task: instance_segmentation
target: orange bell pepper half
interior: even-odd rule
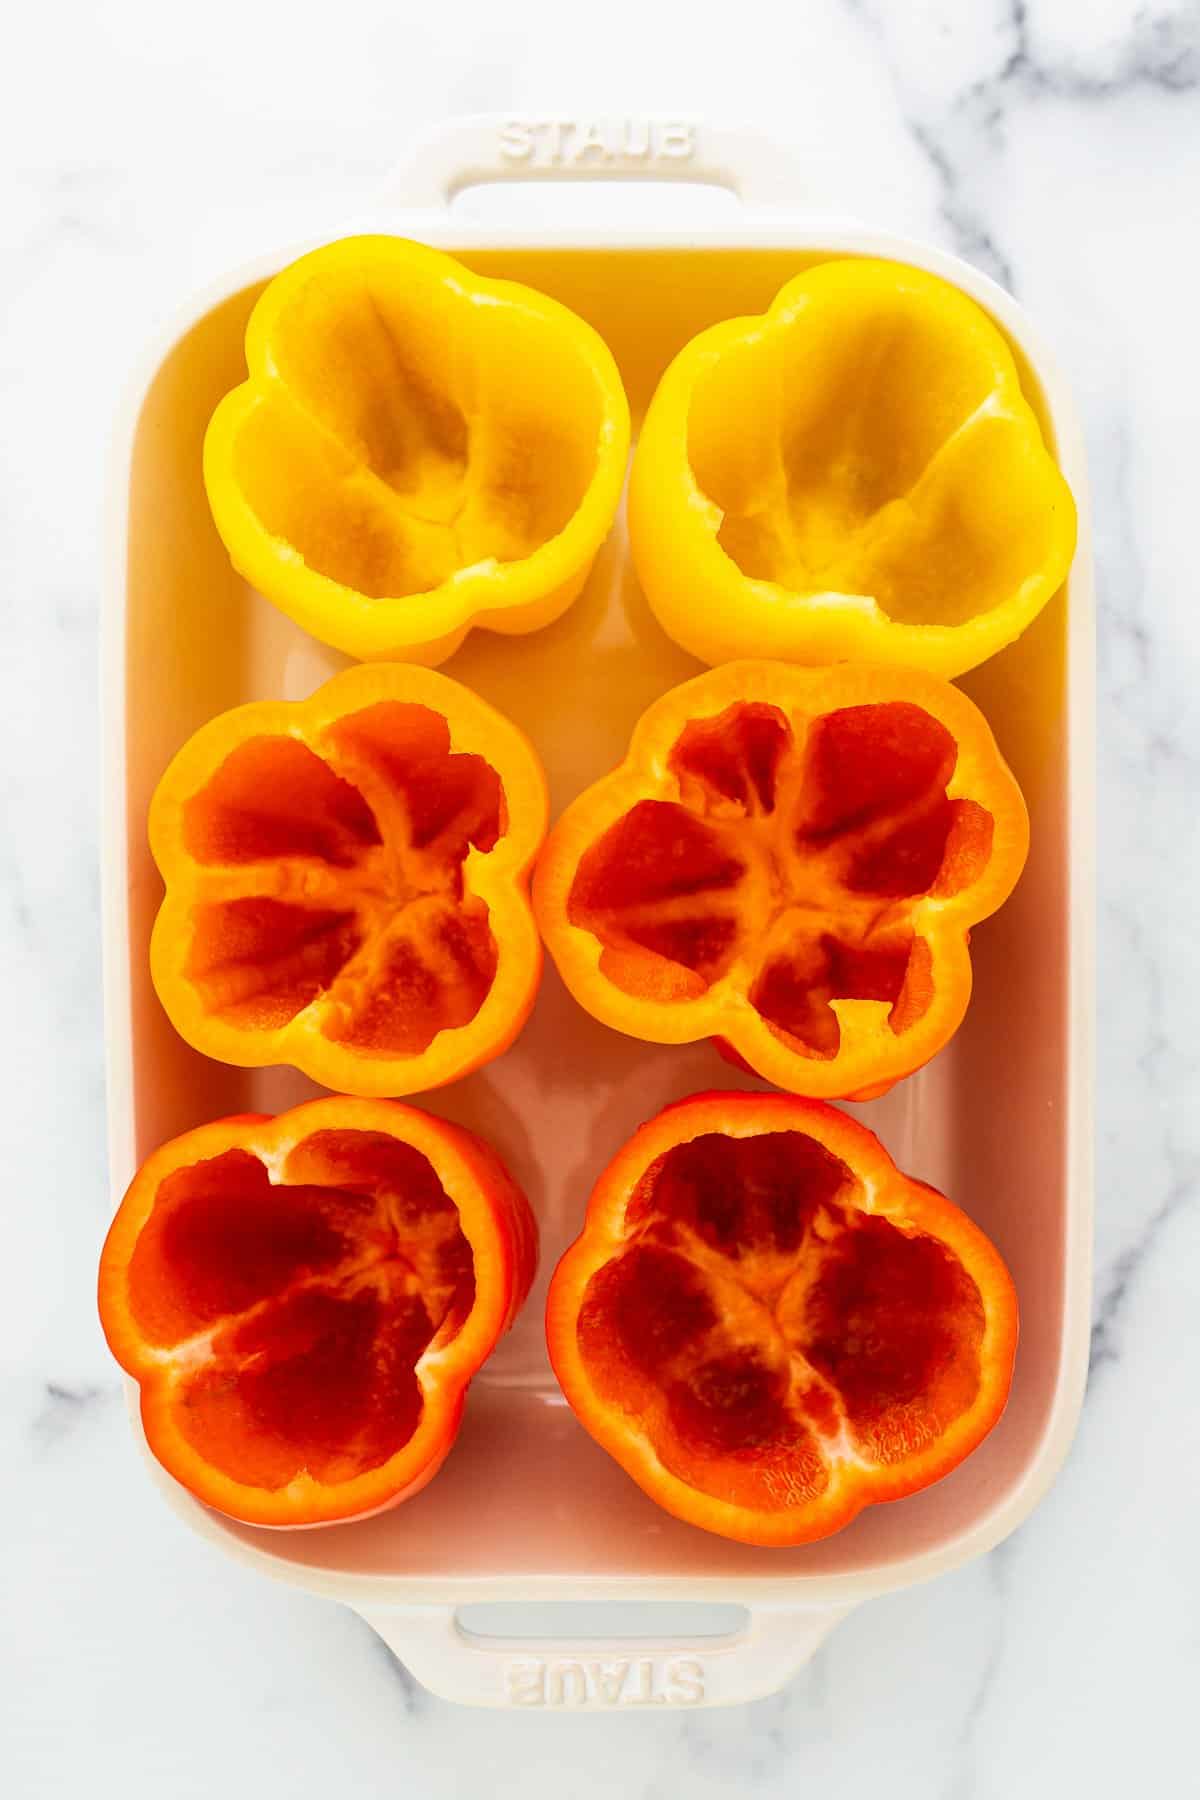
[[[155,1150],[133,1179],[109,1232],[99,1268],[99,1311],[111,1352],[141,1388],[141,1416],[148,1445],[161,1465],[199,1500],[234,1518],[262,1526],[312,1526],[363,1517],[408,1499],[436,1473],[456,1438],[468,1383],[516,1316],[530,1285],[537,1257],[536,1227],[527,1203],[492,1150],[467,1131],[397,1102],[325,1097],[272,1118],[250,1114],[202,1125]]]
[[[708,1093],[670,1107],[640,1129],[601,1176],[589,1203],[583,1232],[558,1264],[547,1299],[547,1340],[559,1383],[585,1428],[667,1513],[718,1535],[760,1545],[804,1544],[842,1529],[867,1505],[909,1496],[947,1474],[976,1447],[999,1419],[1008,1396],[1018,1329],[1017,1299],[1006,1267],[987,1237],[943,1195],[900,1172],[872,1133],[827,1104],[780,1095]]]
[[[479,1066],[507,1049],[530,1013],[541,974],[541,949],[526,893],[529,867],[545,833],[547,802],[544,774],[532,748],[517,728],[458,682],[411,664],[349,668],[301,703],[251,703],[210,721],[183,746],[160,781],[150,808],[150,842],[168,891],[152,933],[151,966],[155,988],[174,1025],[190,1045],[239,1067],[290,1063],[333,1091],[386,1096],[434,1088]]]
[[[753,661],[723,666],[667,692],[639,720],[625,762],[569,805],[546,842],[534,879],[534,906],[545,942],[574,997],[598,1019],[641,1040],[679,1044],[713,1036],[740,1062],[785,1090],[825,1098],[868,1098],[925,1064],[961,1024],[971,992],[968,929],[1003,903],[1021,872],[1030,838],[1026,808],[981,713],[960,690],[918,671],[845,665],[817,670]]]

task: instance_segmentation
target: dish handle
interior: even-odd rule
[[[646,117],[602,120],[482,114],[446,121],[417,141],[392,172],[381,197],[386,207],[442,211],[465,189],[486,183],[544,181],[619,181],[684,182],[719,187],[733,193],[749,210],[794,210],[813,201],[811,171],[787,148],[751,129],[721,127],[687,117]]]
[[[628,1711],[741,1704],[777,1692],[811,1659],[831,1629],[852,1609],[784,1606],[752,1608],[745,1628],[725,1636],[660,1641],[650,1638],[485,1638],[463,1628],[452,1605],[383,1605],[357,1609],[421,1685],[440,1698],[474,1706],[559,1711]]]

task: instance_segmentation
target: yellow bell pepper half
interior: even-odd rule
[[[357,658],[440,663],[455,650],[473,625],[519,634],[550,623],[574,600],[612,523],[623,482],[629,439],[628,405],[613,356],[591,327],[559,303],[518,284],[477,277],[449,255],[399,238],[366,236],[341,240],[303,257],[269,283],[254,307],[245,336],[249,378],[217,406],[204,443],[204,477],[216,526],[239,573],[315,637]]]
[[[765,316],[725,321],[695,337],[667,368],[651,403],[634,460],[629,505],[631,547],[639,578],[660,623],[676,642],[709,664],[750,656],[817,664],[847,659],[913,666],[950,678],[982,662],[1022,633],[1061,584],[1073,557],[1077,522],[1072,496],[1044,442],[1005,338],[978,305],[949,283],[904,264],[847,258],[819,265],[786,284]]]

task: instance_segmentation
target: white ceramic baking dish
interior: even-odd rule
[[[1071,399],[1023,311],[986,277],[941,251],[821,214],[804,201],[804,174],[763,142],[682,122],[553,123],[482,119],[447,128],[414,154],[370,216],[345,225],[408,234],[557,295],[598,326],[619,360],[637,421],[661,369],[685,340],[717,319],[762,310],[787,276],[829,255],[891,256],[936,271],[976,297],[1006,332],[1080,508],[1080,544],[1070,582],[1021,641],[963,682],[984,707],[1030,802],[1031,860],[1013,900],[974,936],[975,996],[964,1028],[931,1067],[861,1112],[905,1168],[944,1189],[975,1216],[1005,1254],[1019,1289],[1023,1330],[1011,1402],[994,1434],[953,1475],[916,1497],[870,1510],[839,1536],[803,1549],[764,1551],[712,1537],[663,1515],[582,1431],[555,1388],[541,1336],[545,1279],[577,1227],[592,1179],[640,1120],[670,1100],[712,1085],[742,1085],[710,1048],[641,1047],[586,1018],[549,968],[532,1023],[506,1058],[425,1102],[492,1138],[530,1194],[541,1221],[542,1273],[520,1322],[473,1385],[461,1437],[442,1474],[414,1501],[367,1522],[318,1531],[264,1532],[214,1516],[150,1464],[177,1512],[211,1543],[244,1563],[355,1607],[435,1693],[483,1705],[594,1708],[742,1701],[778,1688],[849,1609],[875,1595],[938,1575],[997,1544],[1031,1512],[1064,1458],[1080,1407],[1088,1348],[1092,1114],[1093,584],[1083,443]],[[186,314],[152,359],[121,445],[120,535],[105,613],[107,853],[103,883],[113,1203],[152,1146],[199,1121],[248,1109],[274,1111],[313,1092],[293,1071],[241,1071],[208,1062],[175,1037],[150,987],[145,951],[161,888],[144,839],[147,799],[172,752],[206,718],[247,698],[303,696],[345,659],[313,642],[237,578],[211,524],[199,470],[202,435],[214,403],[243,376],[242,328],[261,283],[305,244],[239,272]],[[619,524],[581,598],[561,622],[526,638],[476,632],[446,667],[524,726],[546,761],[555,810],[622,755],[632,723],[654,696],[698,667],[661,634],[636,587]],[[743,205],[715,227],[661,228],[492,229],[469,224],[449,205],[457,190],[480,181],[587,177],[707,181],[731,190]],[[503,1637],[479,1634],[457,1609],[497,1601]]]

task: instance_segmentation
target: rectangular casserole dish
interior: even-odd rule
[[[746,1085],[704,1044],[684,1050],[637,1044],[599,1026],[570,1001],[550,966],[529,1028],[501,1062],[417,1102],[491,1137],[531,1196],[542,1228],[542,1270],[522,1319],[472,1386],[461,1438],[438,1481],[409,1504],[363,1523],[309,1532],[260,1531],[212,1514],[149,1463],[175,1510],[216,1547],[266,1573],[354,1606],[433,1692],[479,1705],[588,1708],[737,1702],[774,1690],[807,1659],[831,1625],[861,1601],[948,1570],[995,1545],[1030,1513],[1066,1455],[1082,1399],[1089,1331],[1092,1137],[1093,579],[1082,437],[1070,398],[1022,310],[989,279],[942,251],[824,216],[803,204],[804,174],[764,143],[684,123],[625,122],[618,128],[482,119],[451,126],[417,151],[371,216],[345,228],[391,231],[450,249],[480,271],[521,280],[560,298],[599,328],[619,361],[637,423],[663,367],[689,337],[720,318],[762,311],[788,276],[827,256],[882,255],[931,269],[971,294],[1003,329],[1079,507],[1080,541],[1070,581],[1020,641],[962,682],[985,710],[1031,806],[1032,855],[1015,897],[974,935],[975,995],[964,1027],[929,1068],[858,1112],[905,1169],[945,1190],[985,1228],[1010,1264],[1021,1300],[1022,1335],[1011,1402],[998,1428],[957,1472],[913,1499],[871,1509],[837,1537],[805,1548],[766,1551],[712,1537],[663,1515],[581,1430],[555,1387],[541,1335],[545,1280],[578,1226],[591,1180],[640,1121],[669,1101],[706,1087]],[[293,1070],[237,1070],[205,1060],[174,1035],[150,986],[146,944],[162,890],[145,841],[146,804],[172,752],[207,718],[246,699],[303,696],[346,660],[307,637],[237,577],[210,519],[199,468],[202,437],[214,403],[244,376],[243,326],[261,286],[302,244],[239,273],[190,310],[152,357],[119,446],[118,535],[104,617],[106,853],[103,888],[110,1140],[114,1205],[140,1162],[161,1140],[222,1113],[281,1110],[316,1091]],[[660,632],[637,589],[619,521],[582,596],[558,624],[524,638],[475,632],[445,667],[523,725],[548,767],[553,811],[622,757],[632,723],[652,698],[699,667]],[[479,181],[584,177],[708,181],[743,201],[733,224],[681,231],[472,227],[449,207],[456,191]],[[543,1602],[572,1603],[550,1638],[477,1636],[456,1610],[476,1602],[522,1603],[508,1623],[523,1628]],[[594,1603],[673,1602],[671,1637],[595,1636]],[[738,1629],[701,1637],[680,1601],[746,1608]]]

